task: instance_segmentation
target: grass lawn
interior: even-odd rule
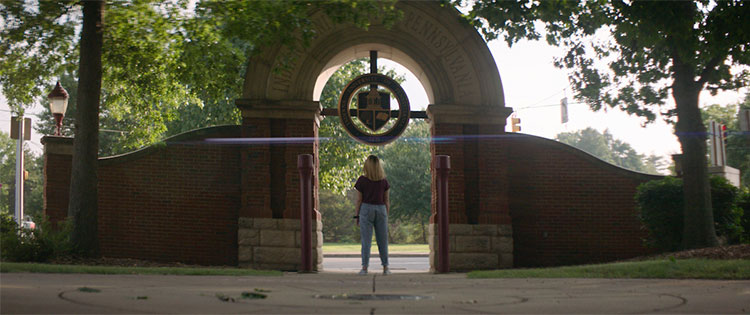
[[[349,252],[360,252],[361,248],[361,244],[357,243],[323,243],[323,253],[326,254]],[[429,246],[426,244],[389,244],[388,249],[390,253],[406,252],[413,253],[429,253]],[[372,248],[372,252],[377,253],[377,245],[373,241]]]
[[[129,267],[107,266],[68,265],[29,263],[1,262],[0,267],[0,273],[17,272],[48,273],[75,273],[98,274],[133,274],[156,275],[217,275],[240,276],[280,276],[283,274],[279,271],[254,270],[248,269],[235,268],[171,267]]]
[[[469,278],[643,278],[666,279],[729,279],[733,280],[750,279],[750,260],[720,260],[698,259],[680,259],[674,260],[665,259],[647,261],[612,263],[608,264],[573,266],[550,268],[516,269],[485,271],[473,271],[467,274]]]

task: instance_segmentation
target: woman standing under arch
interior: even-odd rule
[[[355,185],[357,193],[357,200],[355,214],[356,223],[360,227],[361,241],[362,270],[358,273],[361,275],[366,275],[368,271],[373,228],[374,228],[380,258],[383,268],[383,274],[387,275],[391,273],[388,266],[388,214],[390,209],[389,196],[389,191],[390,185],[385,177],[385,173],[380,159],[374,155],[370,155],[365,162],[363,168],[363,175],[359,177]]]

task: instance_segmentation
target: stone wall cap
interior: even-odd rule
[[[322,105],[318,101],[296,100],[279,100],[257,99],[236,99],[235,102],[236,106],[241,109],[266,110],[305,110],[319,113],[322,109]]]
[[[68,144],[72,145],[73,143],[74,138],[72,137],[59,136],[51,135],[46,135],[41,138],[41,144],[45,145],[50,144]]]

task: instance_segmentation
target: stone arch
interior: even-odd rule
[[[380,57],[390,59],[401,64],[415,74],[425,88],[432,105],[447,105],[482,106],[501,108],[505,107],[501,80],[492,56],[484,41],[471,26],[463,22],[455,9],[441,6],[433,2],[400,2],[397,7],[404,12],[404,18],[389,28],[382,25],[373,25],[366,30],[350,25],[334,25],[323,12],[312,12],[311,18],[318,35],[307,48],[297,52],[279,47],[264,49],[260,55],[251,58],[245,78],[242,98],[256,100],[288,101],[316,100],[328,77],[342,64],[354,59],[369,56],[369,50],[378,50]],[[278,72],[281,62],[290,56],[293,62]]]
[[[335,24],[321,11],[310,12],[310,17],[317,34],[306,47],[295,49],[279,46],[265,47],[249,60],[241,98],[236,101],[243,114],[243,137],[271,137],[316,138],[321,109],[318,99],[323,86],[331,75],[340,65],[357,58],[369,56],[369,50],[377,50],[380,57],[395,61],[414,73],[427,92],[430,103],[427,110],[432,136],[451,137],[452,141],[431,144],[431,155],[451,155],[451,174],[450,219],[452,234],[473,244],[450,251],[458,263],[451,263],[453,270],[483,269],[513,266],[512,241],[507,196],[505,153],[498,136],[504,133],[505,121],[512,110],[505,107],[502,83],[493,58],[485,42],[472,26],[465,22],[454,8],[427,1],[401,1],[396,7],[404,13],[403,18],[390,27],[376,24],[365,30],[348,24]],[[305,143],[249,147],[243,155],[243,195],[240,217],[254,220],[283,220],[267,226],[290,226],[284,220],[299,220],[299,196],[296,158],[298,154],[312,154],[318,166],[318,140]],[[435,176],[432,178],[432,213],[436,211]],[[266,262],[244,260],[241,254],[240,263],[265,267]],[[317,172],[314,173],[314,203],[317,210]],[[239,235],[259,233],[264,231],[243,231],[241,226]],[[322,245],[322,235],[318,228],[317,237],[318,246]],[[243,239],[240,235],[240,253],[250,250],[242,247]],[[436,243],[436,233],[431,233],[431,243]],[[322,262],[322,253],[317,250],[318,263]],[[432,267],[436,266],[436,260],[431,260]]]

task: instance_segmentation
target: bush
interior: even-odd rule
[[[69,255],[72,251],[72,246],[69,238],[71,226],[68,222],[62,223],[59,229],[54,229],[48,220],[43,220],[37,229],[32,230],[24,228],[19,228],[12,216],[8,213],[2,213],[0,216],[0,242],[2,245],[0,248],[0,256],[3,261],[28,262],[45,262],[52,258]]]
[[[743,212],[740,222],[741,227],[743,228],[743,232],[741,238],[741,242],[746,244],[750,243],[750,188],[745,187],[740,194],[738,205]]]
[[[676,251],[681,249],[682,243],[684,208],[682,179],[671,177],[665,177],[664,179],[651,181],[640,185],[635,198],[640,211],[639,216],[649,234],[646,244],[664,251]],[[733,186],[724,178],[713,176],[710,179],[715,228],[718,237],[730,244],[739,242],[743,234],[742,218],[744,213],[739,205],[740,190]]]

